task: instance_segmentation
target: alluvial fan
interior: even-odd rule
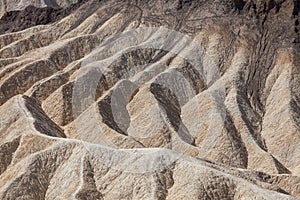
[[[0,9],[0,199],[8,200],[71,199],[214,199],[300,199],[300,0],[294,0],[126,0],[0,0]]]

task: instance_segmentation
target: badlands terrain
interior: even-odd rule
[[[152,0],[0,0],[0,190],[0,200],[57,200],[76,199],[80,200],[109,199],[166,199],[171,200],[192,199],[297,200],[300,196],[300,0]]]

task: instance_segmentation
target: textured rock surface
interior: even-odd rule
[[[186,0],[128,1],[107,0],[65,1],[11,1],[1,0],[0,5],[0,116],[0,199],[232,199],[300,199],[300,115],[300,2],[296,0],[244,0],[190,1]]]
[[[4,13],[17,10],[22,10],[29,6],[32,6],[40,8],[45,7],[50,7],[55,8],[62,7],[66,7],[70,6],[70,5],[78,2],[78,0],[8,0],[1,0],[0,5],[1,11],[0,15],[1,17]]]

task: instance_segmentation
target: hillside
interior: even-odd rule
[[[300,7],[300,0],[157,0],[153,1],[139,0],[120,1],[116,0],[43,0],[33,1],[1,0],[0,5],[0,154],[0,199],[10,200],[67,199],[226,199],[300,199]]]

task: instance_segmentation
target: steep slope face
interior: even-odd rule
[[[166,0],[148,1],[87,0],[83,1],[1,1],[5,13],[0,20],[0,155],[4,158],[0,165],[0,199],[216,199],[300,199],[300,48],[299,19],[300,2],[296,0],[267,0],[170,1]]]

